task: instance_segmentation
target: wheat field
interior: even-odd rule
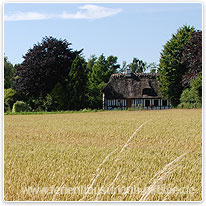
[[[56,114],[30,115],[5,115],[4,120],[4,201],[11,201],[202,201],[202,111],[198,109],[192,110],[171,109],[173,110],[149,111],[110,111],[86,113]]]

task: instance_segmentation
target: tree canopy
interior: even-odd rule
[[[4,87],[5,89],[12,88],[14,86],[14,82],[15,70],[12,64],[9,62],[7,57],[4,57]]]
[[[34,45],[23,57],[23,63],[14,66],[9,62],[7,57],[4,57],[4,73],[5,111],[11,111],[12,105],[17,101],[24,101],[28,108],[34,111],[78,110],[85,108],[99,109],[102,108],[102,90],[109,80],[110,76],[114,73],[124,73],[128,66],[133,73],[146,72],[159,73],[159,86],[164,99],[170,99],[173,106],[177,106],[181,102],[183,105],[192,103],[194,107],[201,105],[202,85],[202,31],[197,31],[192,27],[188,26],[184,26],[178,29],[176,33],[172,35],[171,39],[165,44],[161,53],[160,63],[158,66],[155,62],[149,64],[144,61],[134,57],[130,65],[123,61],[121,68],[118,62],[118,57],[111,55],[106,58],[103,54],[98,57],[92,54],[87,61],[82,54],[82,50],[78,51],[71,48],[71,44],[66,40],[58,39],[51,37],[44,37],[41,42]]]
[[[78,55],[77,55],[74,61],[73,62],[69,73],[68,84],[69,102],[68,101],[69,107],[69,109],[72,110],[77,109],[77,110],[85,108],[86,104],[86,87],[88,71],[87,70],[87,66],[86,62],[84,58]]]
[[[188,43],[190,39],[191,35],[194,30],[194,28],[189,26],[183,26],[177,30],[177,33],[172,35],[172,38],[165,44],[161,53],[161,55],[159,67],[158,71],[160,74],[159,85],[164,98],[169,99],[170,99],[173,106],[177,106],[180,102],[180,97],[183,90],[182,81],[183,76],[188,70],[188,68],[182,62],[184,48]]]
[[[132,63],[131,62],[128,66],[130,69],[132,73],[141,73],[146,71],[147,67],[147,66],[146,62],[143,61],[139,59],[134,57]]]
[[[109,80],[111,74],[116,73],[118,69],[120,66],[117,62],[117,57],[113,56],[109,56],[108,55],[107,60],[103,54],[102,54],[95,63],[92,68],[92,72],[91,70],[88,75],[88,79],[87,90],[88,104],[90,108],[102,108],[102,93],[101,91]]]
[[[183,107],[190,108],[197,108],[201,107],[202,103],[202,75],[200,72],[199,74],[195,79],[191,79],[190,82],[190,88],[187,88],[182,92],[180,100],[181,100],[181,104],[179,104]]]
[[[68,75],[71,66],[73,61],[77,55],[81,53],[81,51],[74,51],[70,48],[71,44],[66,41],[68,40],[59,40],[55,38],[51,37],[44,37],[41,43],[34,44],[33,48],[29,49],[27,53],[23,56],[24,60],[21,64],[17,66],[16,73],[17,77],[16,82],[16,89],[23,94],[28,97],[37,97],[40,95],[45,95],[51,91],[58,82],[62,83]]]
[[[190,86],[190,81],[191,79],[195,79],[198,75],[198,74],[202,72],[202,31],[198,31],[200,30],[196,31],[193,31],[191,34],[190,40],[188,44],[184,47],[182,62],[188,69],[188,70],[184,76],[183,77],[182,83],[184,88],[186,88]]]

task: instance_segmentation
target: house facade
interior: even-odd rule
[[[159,89],[158,82],[157,78],[159,74],[151,73],[131,73],[129,68],[125,74],[115,74],[111,75],[109,81],[103,90],[102,89],[103,95],[103,109],[107,110],[118,109],[126,109],[131,107],[136,108],[140,107],[144,109],[167,109],[171,108],[170,101],[163,99]]]

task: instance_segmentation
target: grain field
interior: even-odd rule
[[[55,114],[33,115],[5,115],[4,120],[4,200],[10,201],[115,201],[200,201],[202,197],[202,110],[177,110],[148,111],[115,111],[88,113]]]

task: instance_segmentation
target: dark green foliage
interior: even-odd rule
[[[36,115],[43,114],[41,115],[48,114],[63,114],[78,113],[82,113],[97,112],[101,112],[105,111],[101,109],[100,110],[94,109],[95,110],[89,109],[82,109],[84,110],[80,110],[76,111],[78,110],[59,111],[40,111],[24,112],[6,112],[3,114],[8,115],[33,115],[38,114]]]
[[[50,94],[50,97],[47,94],[47,101],[45,98],[44,102],[48,101],[49,98],[51,98],[51,100],[49,100],[50,101],[52,102],[50,107],[49,110],[56,111],[67,110],[68,107],[69,97],[68,91],[66,86],[61,85],[63,84],[57,83],[52,90]]]
[[[39,111],[37,112],[45,111],[43,104],[44,100],[44,99],[41,94],[40,95],[39,97],[34,99],[33,97],[29,98],[29,100],[25,101],[31,106],[32,110],[33,111]]]
[[[125,73],[128,66],[126,61],[123,61],[122,63],[122,67],[118,69],[117,73],[121,73],[121,74]]]
[[[129,64],[126,63],[126,61],[123,61],[122,66],[117,72],[120,73],[125,73],[127,68],[129,67],[132,73],[139,73],[146,72],[146,70],[151,72],[152,73],[157,73],[158,67],[158,65],[154,62],[153,62],[149,64],[148,63],[143,61],[136,58],[133,58],[133,62]]]
[[[147,67],[147,66],[146,62],[143,61],[136,58],[133,58],[133,62],[128,65],[132,73],[141,73],[146,71]]]
[[[93,70],[89,72],[88,81],[88,95],[89,107],[92,108],[97,108],[95,107],[101,108],[102,106],[102,101],[101,92],[100,92],[106,84],[105,79],[107,78],[106,75],[107,68],[106,61],[105,57],[102,54],[98,59],[96,63],[96,64],[93,65],[92,69]]]
[[[161,54],[160,62],[158,71],[160,74],[159,84],[161,91],[162,94],[165,99],[170,99],[173,106],[177,106],[180,102],[180,96],[183,90],[182,82],[183,76],[188,70],[188,69],[182,62],[184,48],[188,43],[190,39],[191,35],[191,34],[194,30],[194,28],[189,26],[183,26],[182,28],[178,29],[177,33],[172,35],[172,38],[167,42],[162,51]]]
[[[105,78],[108,79],[108,75],[110,78],[111,74],[116,73],[117,73],[117,72],[120,67],[119,63],[118,65],[117,62],[118,58],[115,56],[108,56],[106,60],[107,69]]]
[[[202,103],[202,74],[200,73],[197,78],[193,79],[192,79],[190,83],[191,87],[186,89],[182,92],[180,100],[181,100],[181,105],[180,103],[179,107],[188,108],[197,108],[201,107]]]
[[[157,70],[156,69],[152,69],[151,68],[150,73],[157,73]]]
[[[81,110],[88,111],[84,108],[98,109],[102,108],[102,90],[109,80],[110,76],[114,73],[124,73],[127,67],[134,73],[149,71],[153,73],[160,72],[159,85],[164,98],[171,100],[172,106],[177,106],[180,102],[181,96],[181,105],[192,108],[201,106],[202,84],[202,79],[198,75],[202,70],[202,32],[193,30],[195,28],[188,26],[182,26],[165,45],[161,53],[159,68],[155,63],[148,64],[145,62],[134,57],[132,63],[128,64],[124,61],[121,68],[117,61],[117,57],[113,56],[106,57],[102,54],[98,59],[94,54],[87,61],[80,55],[81,51],[74,51],[70,48],[71,44],[64,40],[48,37],[43,38],[42,42],[34,45],[25,55],[22,64],[13,66],[5,56],[4,61],[4,76],[5,96],[4,100],[5,104],[5,111],[10,111],[13,105],[16,100],[23,100],[15,103],[15,111],[23,110],[27,111],[32,108],[32,111],[50,111]],[[32,106],[29,109],[28,105]]]
[[[53,100],[51,95],[49,94],[48,93],[43,102],[44,110],[47,111],[51,111],[52,110],[52,106]]]
[[[41,95],[46,96],[53,89],[55,85],[59,82],[61,83],[65,81],[65,77],[67,77],[72,63],[75,58],[82,51],[73,51],[70,47],[71,44],[64,40],[58,40],[52,37],[44,37],[41,43],[34,44],[33,49],[29,49],[25,56],[23,56],[24,60],[18,67],[17,65],[17,72],[16,89],[23,94],[28,97],[38,98]]]
[[[77,110],[85,108],[86,104],[86,87],[88,71],[87,70],[87,66],[86,62],[83,57],[79,56],[77,56],[73,62],[69,73],[68,83],[69,99],[69,109],[74,110],[74,109]]]
[[[10,112],[12,108],[12,106],[16,100],[16,91],[11,88],[7,88],[9,89],[4,89],[4,110],[5,112],[8,111]]]
[[[93,65],[92,69],[93,70],[89,72],[88,79],[87,90],[88,106],[93,109],[96,108],[102,108],[102,90],[105,86],[107,82],[108,82],[111,75],[112,74],[117,72],[117,70],[120,66],[121,65],[117,64],[117,57],[111,56],[107,57],[107,59],[106,60],[103,54],[98,58],[98,59],[96,63]]]
[[[87,62],[87,71],[90,72],[91,72],[94,65],[95,65],[98,58],[94,55],[91,55]]]
[[[7,57],[4,57],[4,87],[5,89],[12,88],[14,85],[14,80],[15,70],[12,64],[9,62]]]
[[[147,67],[148,70],[150,70],[150,73],[157,73],[158,69],[158,65],[154,62],[150,63]]]
[[[29,112],[31,110],[30,106],[25,103],[25,102],[22,101],[18,101],[14,103],[13,107],[12,112]]]
[[[197,98],[199,102],[202,102],[202,73],[199,73],[199,74],[196,78],[191,80],[191,90],[197,91],[196,92],[197,96],[199,97]]]
[[[186,88],[190,86],[190,79],[193,79],[197,77],[200,72],[202,72],[202,31],[193,31],[189,42],[184,48],[183,54],[182,63],[185,64],[188,69],[188,71],[183,77],[182,83],[185,89]]]

